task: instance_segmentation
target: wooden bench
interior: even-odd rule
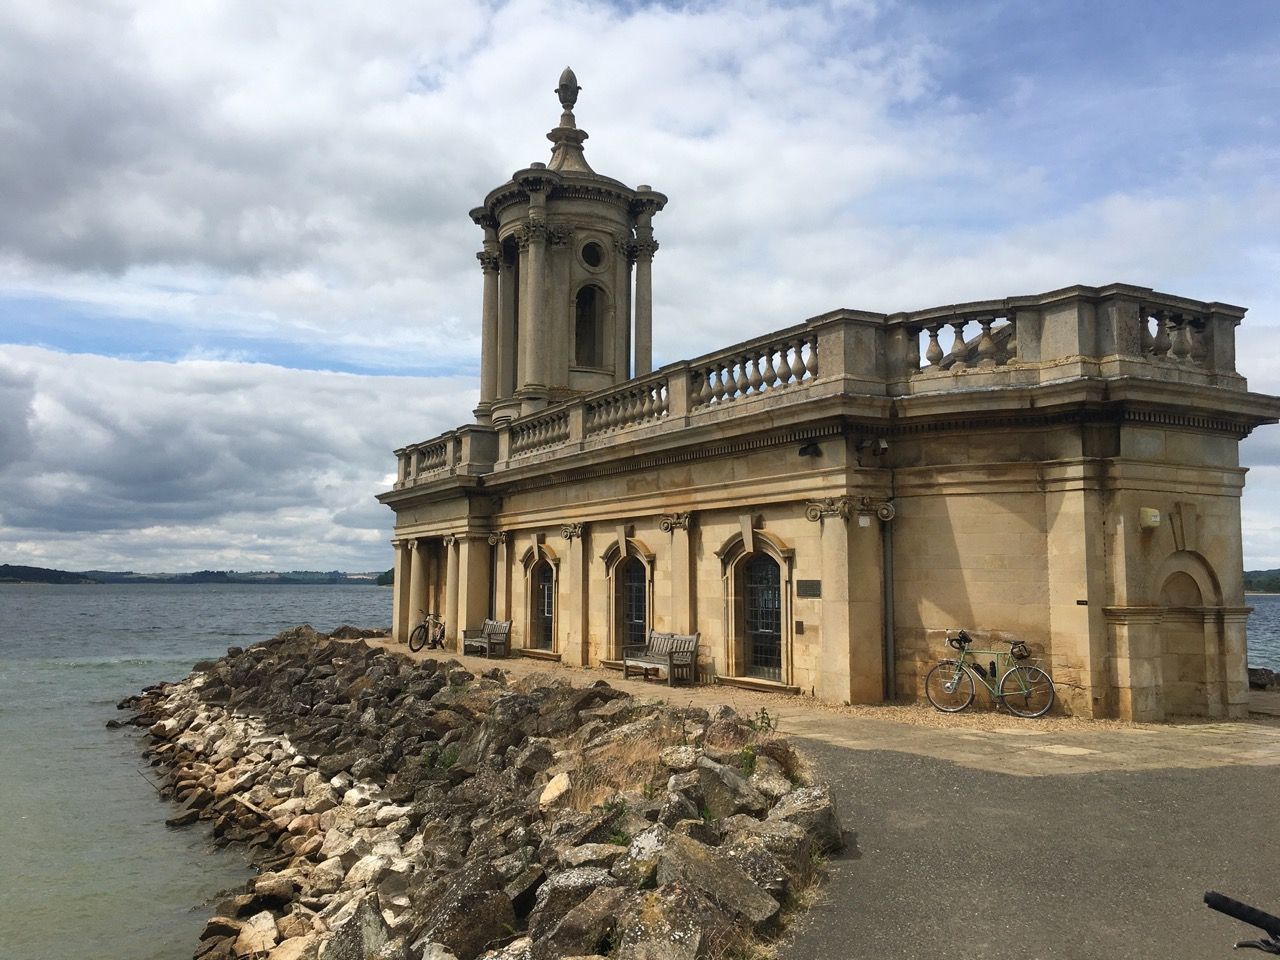
[[[651,631],[645,643],[624,645],[622,656],[624,679],[628,679],[632,668],[638,668],[646,679],[661,670],[666,672],[668,686],[674,686],[678,677],[693,683],[696,678],[696,663],[699,634],[686,635]]]
[[[486,619],[478,635],[469,637],[464,635],[463,644],[463,653],[470,647],[482,649],[486,658],[497,656],[506,657],[508,650],[508,642],[511,625],[511,621],[499,621]]]

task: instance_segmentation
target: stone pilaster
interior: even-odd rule
[[[671,536],[670,574],[671,578],[671,628],[673,632],[687,634],[697,630],[696,592],[696,568],[690,542],[690,530],[693,516],[689,513],[675,513],[661,516],[659,520],[659,528]]]
[[[509,535],[505,530],[489,534],[488,541],[495,549],[494,573],[495,577],[494,592],[494,618],[498,620],[514,620],[511,610],[511,576],[509,554]]]
[[[454,644],[457,650],[460,646],[462,631],[459,624],[459,558],[460,548],[459,537],[449,536],[444,539],[446,555],[446,572],[444,584],[446,641]]]
[[[560,616],[561,634],[564,642],[561,648],[563,662],[567,664],[585,666],[590,664],[590,636],[588,614],[588,571],[589,559],[585,550],[584,524],[576,522],[562,525],[562,536],[568,543],[568,569],[562,574],[564,581],[561,585],[557,602],[562,605]]]
[[[480,630],[489,613],[491,557],[491,548],[486,537],[461,536],[457,538],[459,580],[458,593],[459,636],[466,630]]]

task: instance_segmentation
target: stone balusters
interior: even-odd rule
[[[691,371],[691,405],[695,407],[724,404],[739,399],[812,381],[819,376],[816,332],[806,332],[797,336],[758,345],[745,351],[729,354],[695,365]]]
[[[1166,310],[1155,310],[1141,309],[1139,313],[1141,348],[1145,355],[1184,364],[1203,366],[1207,365],[1210,352],[1206,330],[1207,324],[1205,318]],[[1154,324],[1154,336],[1151,329]]]
[[[510,428],[510,454],[516,455],[556,445],[568,441],[570,434],[569,412],[562,409],[547,415],[530,418],[512,424]]]
[[[907,326],[907,348],[902,359],[905,375],[913,376],[919,373],[959,372],[969,369],[988,370],[1017,360],[1016,321],[1011,310],[1007,315],[991,314],[941,318]],[[941,339],[942,332],[950,327],[951,343],[949,349],[944,349]],[[921,369],[919,343],[927,337],[923,358],[927,365]],[[969,325],[976,325],[969,339]]]
[[[587,400],[585,411],[585,431],[588,436],[613,431],[663,418],[669,413],[669,388],[665,377],[636,384],[629,384],[603,395],[598,395]]]

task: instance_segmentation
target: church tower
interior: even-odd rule
[[[479,423],[496,423],[536,411],[565,398],[618,384],[652,370],[652,315],[651,264],[658,245],[653,238],[651,220],[668,199],[645,184],[634,189],[592,171],[582,149],[588,133],[577,127],[573,111],[580,89],[572,69],[565,68],[556,89],[562,109],[559,123],[547,136],[553,145],[550,163],[533,163],[490,193],[470,217],[484,230],[483,250],[477,254],[484,274],[481,388],[481,402],[475,413]]]

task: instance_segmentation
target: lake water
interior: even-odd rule
[[[121,716],[114,703],[153,682],[183,678],[197,660],[220,656],[230,644],[249,645],[305,621],[324,631],[340,625],[377,626],[390,622],[390,588],[351,586],[134,585],[90,586],[0,585],[0,960],[182,960],[191,956],[214,896],[247,880],[249,872],[239,853],[212,848],[202,826],[173,831],[163,825],[173,806],[158,801],[152,787],[142,778],[141,734],[132,729],[106,730],[105,721]]]
[[[245,881],[249,871],[237,853],[212,848],[201,828],[172,831],[163,824],[174,808],[159,801],[141,775],[141,733],[103,728],[118,700],[152,682],[182,678],[196,661],[221,655],[229,644],[249,645],[304,621],[325,632],[343,623],[382,626],[390,620],[391,590],[377,587],[204,585],[0,586],[0,879],[0,960],[83,960],[86,956],[126,960],[183,960],[190,957],[214,896]],[[1280,669],[1280,596],[1250,596],[1250,663]]]

